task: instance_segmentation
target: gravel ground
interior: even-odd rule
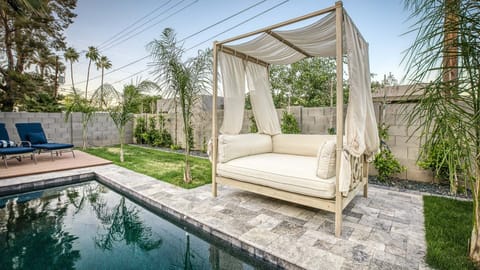
[[[380,181],[374,176],[369,176],[369,183],[384,187],[390,189],[399,191],[412,192],[416,192],[428,194],[437,195],[448,197],[452,197],[462,199],[471,199],[471,193],[469,190],[466,195],[464,192],[455,195],[450,192],[450,188],[448,183],[429,183],[393,178],[385,182]]]

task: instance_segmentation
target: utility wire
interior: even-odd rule
[[[180,43],[188,39],[201,33],[218,25],[234,17],[259,5],[267,1],[268,0],[262,0],[240,11],[221,20],[215,23],[196,32],[186,37],[179,41]]]
[[[274,9],[290,1],[291,0],[285,0],[281,2],[266,10],[239,23],[231,27],[226,30],[219,33],[203,41],[198,43],[195,45],[185,50],[187,51],[199,46],[204,43],[209,41],[223,34],[232,30],[237,27],[250,21],[264,14],[269,12]]]
[[[192,34],[186,37],[179,41],[180,43],[201,33],[218,25],[249,10],[267,1],[268,0],[262,0],[246,8],[219,21]],[[119,80],[113,83],[114,84],[118,83],[136,76],[150,69],[150,67],[147,67],[147,68],[128,76],[128,77]]]
[[[97,46],[97,47],[101,47],[108,44],[113,40],[140,22],[156,12],[160,9],[168,5],[172,0],[168,0],[167,2],[162,4],[150,12],[138,19],[134,22],[130,24],[126,27],[109,38]]]
[[[120,67],[109,71],[103,74],[106,75],[107,75],[120,70],[131,65],[139,62],[148,58],[150,56],[148,55],[145,56],[139,59],[135,60]],[[200,0],[196,0],[185,6],[179,10],[178,10],[170,15],[159,22],[155,23],[157,24],[175,15],[189,7],[199,1]],[[101,75],[97,75],[97,76],[90,78],[89,77],[89,81],[96,79],[101,78]],[[86,80],[82,81],[77,83],[77,84],[81,84],[86,83]],[[112,45],[110,46],[103,49],[107,49],[113,47]],[[180,3],[185,1],[186,0],[182,0]],[[132,36],[127,39],[134,37]],[[141,32],[137,33],[138,34]]]
[[[118,39],[117,38],[118,42],[114,43],[113,42],[109,45],[103,48],[102,50],[107,50],[120,44],[138,35],[155,26],[175,15],[188,8],[198,2],[200,0],[196,0],[181,8],[173,13],[162,19],[146,27],[139,31],[134,33],[129,36],[125,37],[126,36],[122,37],[124,39]],[[186,0],[182,0],[176,4],[170,9],[172,9],[180,4]],[[150,20],[145,23],[140,26],[142,26],[151,21],[152,20]],[[135,29],[133,31],[129,31],[129,33],[132,33]]]
[[[264,14],[269,12],[290,1],[291,0],[285,0],[268,9],[261,12],[237,24],[218,34],[213,36],[208,39],[201,42],[185,50],[188,51],[223,34],[232,30],[235,28],[240,26]],[[268,0],[264,0],[257,3],[247,8],[228,17],[227,18],[215,23],[214,24],[196,32],[181,40],[184,41],[188,38],[190,38],[203,32],[208,29],[236,16],[252,8],[257,5]],[[110,74],[142,61],[150,57],[150,54],[126,64],[118,68],[108,71],[104,75]],[[150,67],[148,67],[127,77],[119,80],[113,83],[118,83],[125,80],[129,79],[150,69]],[[92,80],[97,79],[101,77],[100,75],[89,79]],[[75,84],[81,84],[87,81],[82,81]]]

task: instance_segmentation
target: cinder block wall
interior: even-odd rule
[[[419,151],[420,145],[418,134],[414,134],[415,126],[408,128],[405,117],[414,105],[389,104],[384,107],[385,111],[383,114],[381,105],[377,103],[374,105],[377,122],[384,121],[389,128],[390,139],[386,142],[390,147],[393,153],[407,170],[397,175],[400,179],[405,179],[428,182],[432,181],[433,177],[431,172],[419,168],[416,164],[417,155]],[[303,134],[328,134],[328,129],[336,126],[336,108],[326,107],[322,107],[306,108],[299,106],[290,108],[290,112],[295,116]],[[192,122],[194,130],[194,140],[196,149],[205,149],[203,143],[208,141],[211,137],[211,112],[198,110],[194,114]],[[166,120],[166,127],[174,139],[175,133],[175,114],[171,112],[164,114]],[[177,119],[177,134],[178,144],[184,146],[184,138],[182,117],[180,112],[178,112]],[[241,133],[248,133],[250,129],[251,123],[250,118],[252,114],[251,110],[246,110],[244,114],[243,122]],[[220,128],[223,121],[223,110],[218,110],[217,115]],[[277,109],[277,113],[279,120],[281,120],[284,109]],[[151,115],[144,114],[135,116],[149,118],[156,115]],[[370,174],[374,175],[377,173],[372,165],[370,168]],[[344,108],[344,116],[346,113],[347,105]]]
[[[407,103],[404,104],[387,104],[383,106],[380,104],[375,104],[377,111],[377,121],[379,124],[382,120],[388,127],[389,138],[387,142],[392,152],[402,165],[406,167],[406,171],[395,176],[400,178],[425,182],[429,182],[433,181],[433,173],[428,170],[424,170],[416,165],[418,154],[420,150],[420,146],[419,132],[415,130],[420,126],[414,125],[408,127],[407,122],[407,115],[409,115],[415,104]],[[375,169],[371,165],[371,174],[376,174]],[[382,115],[382,109],[384,112]]]
[[[70,119],[65,121],[65,113],[39,113],[17,112],[0,112],[0,122],[5,123],[8,132],[12,140],[16,141],[20,141],[15,127],[15,123],[40,122],[44,130],[49,141],[64,143],[72,143],[78,147],[82,146],[82,113],[73,113]],[[119,140],[118,131],[108,113],[100,112],[94,114],[88,126],[88,146],[104,146],[118,144]],[[126,126],[126,143],[132,143],[133,131],[133,122]]]

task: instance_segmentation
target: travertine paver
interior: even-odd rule
[[[220,186],[217,199],[212,197],[210,184],[189,191],[113,165],[106,165],[92,168],[34,176],[22,177],[0,181],[0,189],[5,185],[24,183],[34,181],[94,172],[101,181],[130,194],[142,200],[177,216],[259,257],[276,263],[284,268],[327,269],[427,269],[424,260],[426,247],[424,236],[423,202],[421,195],[392,191],[374,187],[369,188],[369,198],[357,196],[344,211],[344,217],[342,237],[338,238],[334,236],[334,214],[226,187]]]

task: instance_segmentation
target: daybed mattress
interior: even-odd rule
[[[312,157],[272,153],[261,154],[238,158],[217,165],[217,174],[221,176],[237,180],[265,186],[287,191],[320,198],[331,199],[335,197],[335,177],[328,179],[321,179],[316,176],[317,164],[317,157]]]

